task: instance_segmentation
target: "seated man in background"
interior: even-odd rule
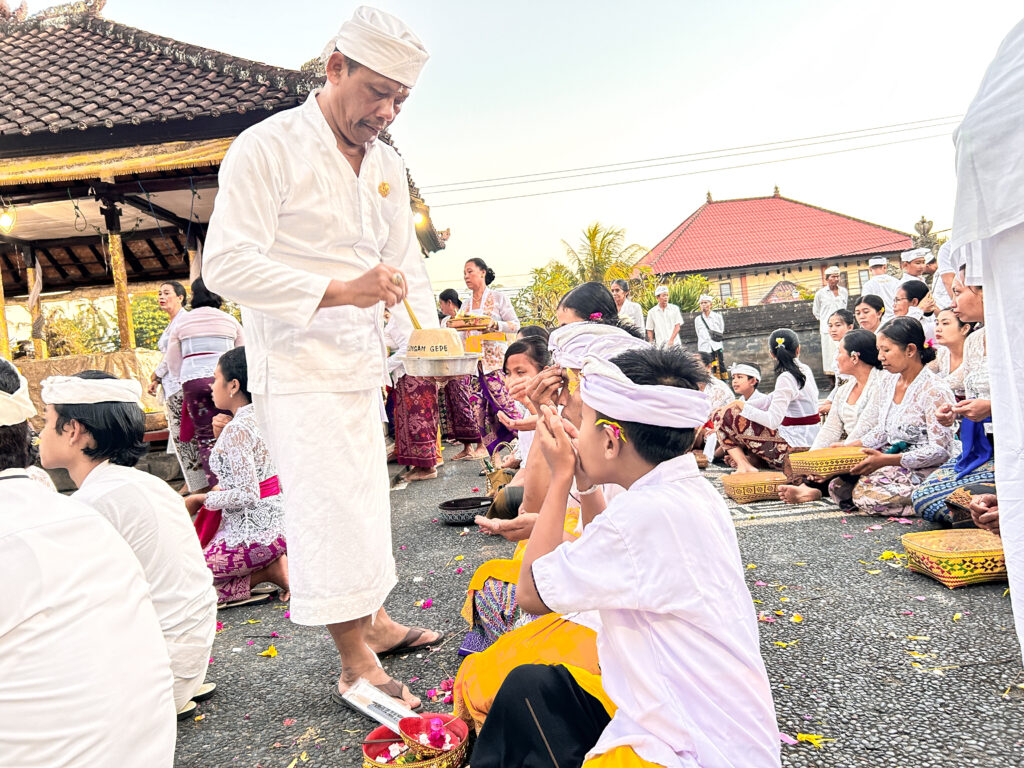
[[[161,479],[133,468],[147,449],[143,441],[144,415],[139,403],[142,388],[135,380],[121,380],[101,371],[84,371],[72,377],[49,377],[42,382],[42,399],[46,404],[45,423],[40,442],[40,457],[46,469],[65,468],[79,490],[72,497],[99,511],[125,539],[142,565],[166,644],[174,677],[174,703],[182,718],[196,708],[193,699],[211,696],[214,685],[203,685],[216,629],[216,595],[212,586],[212,578],[182,498]]]
[[[171,668],[143,572],[127,544],[93,508],[46,489],[25,472],[31,450],[28,418],[35,414],[26,382],[8,362],[0,359],[0,573],[6,587],[0,618],[0,763],[18,768],[116,765],[170,768],[173,764],[175,737]]]

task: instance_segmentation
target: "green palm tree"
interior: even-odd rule
[[[625,229],[605,226],[595,222],[584,230],[575,249],[568,242],[562,241],[571,268],[579,282],[595,281],[606,282],[616,279],[629,279],[634,270],[635,264],[646,251],[642,246],[634,244],[625,245]]]

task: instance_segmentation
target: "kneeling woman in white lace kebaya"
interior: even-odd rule
[[[238,347],[222,354],[215,371],[212,393],[216,408],[232,412],[232,418],[223,428],[210,455],[210,464],[220,483],[201,497],[203,509],[197,524],[207,564],[213,573],[218,604],[236,603],[250,599],[252,586],[264,582],[270,582],[283,589],[282,600],[289,597],[283,498],[276,470],[259,427],[249,391],[245,347]],[[215,523],[215,533],[209,534]]]

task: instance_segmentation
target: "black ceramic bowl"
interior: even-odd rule
[[[441,503],[438,508],[440,520],[447,525],[460,526],[465,526],[473,523],[477,515],[485,515],[492,502],[491,498],[484,496],[475,496],[450,500]]]

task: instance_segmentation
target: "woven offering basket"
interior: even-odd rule
[[[828,479],[848,472],[866,458],[863,450],[858,447],[835,447],[802,452],[791,453],[788,458],[790,468],[795,475],[811,475],[818,476]]]
[[[501,452],[503,448],[507,449],[511,456],[512,446],[507,442],[503,442],[496,445],[488,460],[482,462],[486,478],[486,494],[493,498],[496,493],[513,479],[514,472],[501,466],[503,459]]]
[[[692,453],[699,469],[707,469],[709,462],[707,456],[702,452],[698,450],[694,450]]]
[[[778,486],[787,483],[787,478],[784,473],[773,471],[734,473],[723,477],[722,481],[726,495],[733,500],[741,504],[757,501],[778,499]]]
[[[492,321],[491,317],[479,316],[457,316],[449,319],[447,327],[457,330],[464,331],[484,331],[491,327]]]
[[[999,536],[980,529],[959,529],[916,532],[903,535],[902,542],[908,558],[908,566],[911,570],[931,577],[951,589],[968,584],[992,581],[1006,581],[1007,573],[1002,543]]]
[[[462,765],[465,759],[468,743],[468,725],[461,719],[451,714],[436,714],[424,713],[416,717],[404,718],[398,723],[402,739],[412,752],[423,760],[416,765],[438,766],[442,768],[457,768]],[[419,742],[420,733],[429,733],[430,720],[435,718],[440,719],[446,731],[450,734],[455,745],[448,752]]]
[[[950,514],[951,523],[954,528],[963,527],[974,527],[973,518],[969,507],[975,494],[996,494],[995,484],[989,483],[971,483],[956,489],[945,499],[945,504]]]

